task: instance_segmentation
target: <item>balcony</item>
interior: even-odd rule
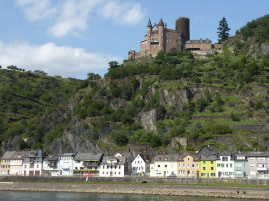
[[[267,167],[257,167],[257,171],[267,171]]]
[[[89,168],[97,168],[98,167],[98,163],[92,163],[84,162],[83,165],[84,167]]]

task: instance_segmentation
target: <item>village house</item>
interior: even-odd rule
[[[132,163],[134,159],[134,154],[133,156],[132,152],[117,152],[112,155],[115,157],[125,157],[127,162],[127,168],[125,172],[125,175],[131,175],[132,173]]]
[[[223,152],[225,153],[217,153],[216,162],[216,173],[218,178],[233,178],[235,177],[234,172],[234,153],[229,153]]]
[[[23,175],[23,155],[27,153],[28,152],[23,151],[19,151],[14,154],[14,155],[10,160],[10,175]]]
[[[46,176],[58,176],[59,174],[59,158],[55,156],[48,156],[43,159],[43,175]]]
[[[73,170],[74,174],[86,174],[84,173],[90,174],[94,174],[99,175],[99,166],[102,160],[103,156],[103,154],[101,153],[77,153],[75,157],[74,158],[74,165]]]
[[[248,154],[247,152],[248,162],[248,178],[251,179],[269,179],[269,152],[249,152]]]
[[[177,176],[182,177],[194,177],[199,178],[200,164],[200,157],[197,155],[185,154],[187,155],[184,155],[180,156],[178,163],[178,169]]]
[[[10,160],[12,159],[16,152],[14,151],[8,151],[4,153],[3,157],[1,157],[0,164],[0,175],[10,175]]]
[[[135,158],[131,164],[132,164],[132,175],[136,175],[138,174],[145,175],[149,173],[150,163],[149,159],[142,154],[138,154]]]
[[[108,157],[103,157],[103,161],[101,162],[99,174],[100,177],[124,177],[125,173],[126,174],[128,167],[127,161],[126,157],[120,157],[110,156]]]
[[[200,178],[216,178],[216,155],[201,155],[200,162]]]
[[[248,159],[246,154],[244,153],[239,153],[235,154],[235,162],[234,166],[235,178],[247,178],[248,176]]]
[[[39,151],[33,150],[31,151],[27,151],[23,156],[23,175],[26,176],[41,176],[42,172],[42,162],[43,154],[42,150],[37,150]]]
[[[62,176],[73,176],[74,159],[74,158],[76,154],[77,153],[64,153],[60,156],[59,165],[59,175]]]
[[[177,155],[156,155],[152,161],[152,162],[150,165],[150,176],[153,177],[163,177],[172,176],[176,176],[177,172],[177,165],[179,158],[179,156]]]

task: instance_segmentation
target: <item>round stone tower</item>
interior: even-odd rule
[[[183,17],[179,17],[176,21],[176,30],[179,32],[181,32],[185,40],[185,41],[190,40],[190,29],[189,22],[190,22],[189,18]]]

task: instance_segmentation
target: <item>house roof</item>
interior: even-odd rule
[[[22,160],[22,159],[27,152],[28,151],[19,151],[17,152],[13,155],[12,160]]]
[[[163,161],[176,162],[180,159],[180,156],[178,155],[157,155],[153,158],[153,162],[159,161]]]
[[[23,158],[30,158],[43,157],[43,153],[42,150],[30,150],[32,151],[27,151],[23,156]]]
[[[58,161],[59,158],[56,156],[46,156],[44,160],[43,158],[43,161]]]
[[[127,159],[128,164],[129,163],[133,163],[132,162],[135,158],[131,152],[116,152],[112,155],[114,156],[119,155],[121,157],[126,157]]]
[[[199,150],[198,155],[212,155],[213,154],[212,151],[207,147],[209,146],[204,146]]]
[[[117,160],[117,163],[115,164],[120,165],[124,165],[126,162],[126,157],[120,157],[110,156],[107,156],[103,157],[103,159],[101,163],[101,165],[111,165],[111,163],[108,163],[107,160],[111,160],[112,159]]]
[[[184,158],[188,156],[191,156],[193,159],[193,161],[198,161],[196,162],[200,161],[200,156],[196,154],[184,154],[179,156],[179,161],[184,161]]]
[[[230,156],[232,161],[233,160],[235,159],[235,154],[234,153],[224,152],[218,152],[216,155],[217,160],[220,160],[220,157],[223,156]]]
[[[8,160],[12,159],[16,152],[17,151],[6,151],[2,157],[0,158],[3,160]]]
[[[94,153],[77,153],[75,157],[74,156],[74,160],[79,161],[100,161],[103,155],[102,153],[96,153],[98,154]]]
[[[249,157],[269,157],[269,152],[246,152],[245,155]]]
[[[145,155],[141,153],[139,154],[137,154],[135,158],[139,155],[145,163],[150,163],[150,159]],[[133,161],[134,161],[134,160],[133,159]]]
[[[203,161],[215,161],[216,159],[216,155],[201,155],[201,156],[200,160]]]
[[[60,156],[63,157],[74,157],[76,153],[64,153]]]

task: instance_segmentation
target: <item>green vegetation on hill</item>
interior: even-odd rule
[[[257,132],[254,125],[263,126],[269,123],[269,57],[252,47],[254,40],[257,47],[268,41],[269,37],[265,30],[269,23],[267,16],[249,23],[238,32],[236,36],[230,39],[226,43],[223,54],[210,55],[205,59],[197,59],[188,51],[167,53],[161,52],[151,61],[125,61],[122,65],[114,61],[109,63],[109,69],[103,80],[98,74],[88,73],[88,79],[81,81],[73,79],[58,79],[51,77],[38,75],[27,72],[16,72],[12,70],[0,70],[0,143],[8,142],[17,137],[17,149],[30,148],[34,149],[41,148],[49,149],[62,136],[65,131],[78,137],[75,146],[80,146],[85,140],[89,140],[87,144],[94,143],[101,149],[107,150],[115,148],[122,150],[127,143],[149,144],[156,150],[169,149],[171,144],[175,145],[172,149],[181,150],[180,146],[176,146],[177,137],[185,137],[188,142],[187,151],[193,151],[203,145],[214,144],[217,150],[249,151],[254,150],[268,150],[268,134],[261,129]],[[67,100],[72,102],[71,109],[65,104]],[[63,148],[68,147],[68,142],[64,142]],[[53,118],[53,126],[47,126],[52,123],[50,118]],[[59,113],[65,118],[59,118]],[[70,111],[64,115],[66,110]]]
[[[44,140],[40,118],[44,115],[53,111],[61,104],[67,101],[70,96],[74,94],[80,81],[75,79],[67,79],[57,78],[35,74],[30,72],[19,72],[15,69],[8,70],[0,69],[0,144],[6,142],[15,137],[19,137],[18,145],[17,149],[32,148],[41,148]],[[23,138],[29,138],[28,143],[21,139]]]

